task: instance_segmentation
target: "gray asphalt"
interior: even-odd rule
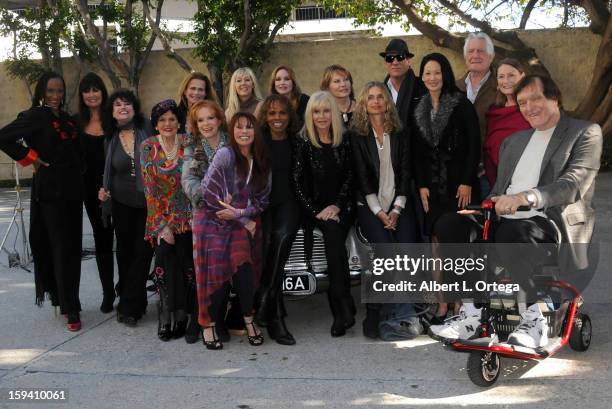
[[[296,347],[281,346],[267,339],[262,347],[251,347],[244,338],[235,337],[220,351],[207,351],[201,343],[188,345],[182,340],[163,343],[156,338],[156,318],[151,309],[136,328],[128,328],[116,322],[113,314],[106,315],[97,310],[102,297],[94,259],[83,260],[81,291],[83,329],[77,333],[66,332],[64,317],[57,317],[48,303],[39,309],[34,304],[33,275],[19,268],[8,268],[6,253],[0,254],[0,393],[0,408],[34,407],[5,399],[8,390],[31,388],[50,390],[61,388],[68,391],[68,401],[61,403],[43,402],[38,407],[50,408],[362,408],[387,407],[410,408],[496,407],[507,408],[610,408],[612,399],[612,318],[612,279],[609,273],[612,257],[612,173],[599,175],[597,195],[597,239],[603,248],[595,280],[584,294],[588,304],[589,294],[601,302],[587,305],[594,327],[593,341],[589,351],[581,353],[566,348],[551,358],[538,362],[502,359],[504,369],[496,386],[489,389],[478,388],[469,381],[465,367],[467,355],[449,351],[425,335],[409,341],[387,343],[363,338],[358,324],[345,337],[334,339],[329,334],[331,320],[325,297],[318,295],[288,302],[288,325],[298,341]],[[12,212],[14,192],[4,189],[0,194],[0,234],[6,231]],[[89,223],[85,222],[84,247],[93,248]],[[8,242],[12,251],[13,234]],[[360,307],[359,321],[365,312]]]

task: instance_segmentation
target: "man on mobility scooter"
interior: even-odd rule
[[[539,75],[531,75],[521,79],[514,92],[521,113],[534,129],[518,132],[506,139],[500,148],[498,176],[490,196],[499,219],[493,226],[492,241],[496,243],[531,243],[533,247],[529,254],[517,254],[511,251],[511,246],[499,246],[499,258],[502,265],[521,271],[535,272],[538,265],[547,264],[549,257],[544,243],[567,243],[568,251],[559,252],[555,261],[563,271],[583,270],[588,266],[587,249],[593,233],[594,213],[592,206],[596,176],[599,170],[602,147],[602,133],[599,125],[569,117],[562,110],[561,92],[551,78]],[[441,325],[430,326],[429,333],[431,337],[447,342],[477,338],[483,310],[465,301],[458,315],[447,320]],[[543,347],[547,342],[548,325],[538,303],[534,302],[521,315],[520,325],[508,336],[507,343],[532,348]],[[442,216],[440,221],[439,243],[468,243],[470,237],[476,237],[483,228],[472,219],[460,214],[453,213]],[[529,211],[517,211],[527,205]]]

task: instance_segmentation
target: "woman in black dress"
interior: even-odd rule
[[[41,306],[47,293],[53,305],[60,307],[60,312],[67,317],[67,327],[69,331],[81,330],[79,290],[81,266],[82,210],[82,165],[76,124],[64,110],[65,82],[58,73],[47,72],[38,80],[30,109],[19,114],[17,119],[0,130],[0,149],[23,166],[34,165],[34,173],[31,197],[29,239],[34,261],[36,294],[36,304]],[[28,143],[26,148],[17,141],[22,138]]]
[[[145,240],[145,225],[147,214],[143,180],[140,167],[140,144],[152,134],[150,125],[141,112],[139,101],[132,91],[120,88],[110,96],[104,112],[105,127],[108,136],[103,181],[103,186],[98,193],[99,200],[105,202],[103,212],[111,212],[117,243],[116,253],[119,277],[118,289],[119,301],[117,308],[117,320],[127,326],[133,327],[146,311],[147,302],[146,293],[146,284],[153,252],[152,248]]]
[[[260,292],[261,301],[256,317],[258,324],[267,326],[270,337],[280,344],[289,345],[295,344],[295,339],[287,329],[284,319],[286,312],[284,307],[282,286],[285,264],[289,257],[293,241],[299,228],[301,220],[301,210],[290,183],[293,163],[293,153],[296,141],[297,119],[289,101],[285,96],[272,94],[265,99],[259,114],[259,121],[271,160],[272,178],[272,187],[269,206],[263,214],[264,244],[265,259]]]
[[[79,112],[75,119],[78,125],[80,142],[84,161],[84,205],[92,227],[95,246],[96,261],[103,292],[103,298],[100,310],[104,313],[112,312],[115,298],[114,279],[113,238],[113,230],[110,223],[103,224],[98,191],[102,187],[104,168],[104,133],[102,125],[102,109],[108,98],[107,90],[102,80],[97,74],[90,72],[84,76],[79,85]]]
[[[417,104],[414,114],[414,154],[416,181],[425,214],[425,222],[427,233],[433,242],[437,243],[436,224],[442,214],[459,211],[480,197],[477,169],[480,158],[480,143],[478,118],[474,107],[464,94],[456,87],[453,72],[449,62],[443,54],[433,53],[423,57],[419,75],[428,91]],[[443,317],[447,314],[447,304],[440,302],[436,316]]]
[[[336,337],[345,335],[347,329],[355,324],[355,306],[350,290],[350,276],[345,242],[351,223],[351,215],[353,188],[353,174],[351,148],[348,138],[343,137],[343,125],[335,100],[331,94],[325,91],[318,91],[313,94],[308,103],[305,114],[305,124],[297,143],[293,169],[293,182],[296,195],[305,213],[304,221],[308,235],[312,234],[312,227],[319,227],[324,237],[325,253],[327,261],[329,280],[328,298],[334,319],[331,329],[331,335]]]

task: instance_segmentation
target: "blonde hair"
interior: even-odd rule
[[[369,134],[371,124],[367,110],[367,102],[370,89],[375,88],[381,89],[385,102],[384,127],[384,131],[390,134],[401,129],[401,123],[394,104],[385,85],[381,82],[375,81],[369,81],[364,86],[357,98],[350,127],[354,131],[358,134],[366,136]]]
[[[226,116],[227,120],[230,120],[236,112],[240,111],[240,99],[236,91],[236,82],[239,77],[248,77],[251,79],[253,86],[253,94],[258,101],[262,101],[262,95],[260,91],[258,83],[254,73],[249,67],[240,67],[232,74],[229,85],[226,109]]]
[[[339,109],[333,96],[327,91],[316,91],[310,98],[305,110],[304,123],[305,121],[304,130],[305,136],[309,139],[313,146],[321,149],[321,146],[316,128],[314,125],[313,116],[313,110],[320,108],[330,108],[332,116],[330,133],[332,134],[332,145],[335,147],[339,146],[342,142],[342,138],[344,129]]]

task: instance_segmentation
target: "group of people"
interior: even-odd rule
[[[0,130],[0,148],[23,166],[33,164],[35,171],[32,190],[30,240],[34,258],[37,303],[42,304],[46,293],[67,318],[68,331],[81,329],[79,290],[83,202],[93,228],[97,262],[103,293],[101,312],[110,313],[118,296],[117,321],[135,327],[147,308],[146,283],[154,256],[152,279],[159,294],[158,335],[162,341],[183,337],[189,343],[197,342],[200,332],[206,349],[221,349],[230,337],[226,323],[230,293],[235,295],[231,307],[239,311],[250,345],[261,345],[265,339],[257,325],[266,327],[271,338],[287,346],[297,342],[286,327],[282,285],[284,267],[299,227],[308,238],[317,227],[323,235],[330,283],[327,294],[333,319],[331,336],[343,336],[355,323],[356,308],[351,292],[345,239],[356,219],[369,243],[467,242],[476,226],[455,212],[492,194],[501,220],[498,235],[528,242],[557,239],[550,231],[554,224],[562,231],[561,240],[590,240],[593,223],[568,223],[567,210],[579,202],[585,217],[593,218],[590,204],[601,151],[600,127],[570,118],[561,112],[561,96],[552,79],[527,74],[518,61],[504,58],[493,71],[494,47],[488,35],[479,32],[466,37],[464,52],[468,73],[457,81],[447,57],[435,52],[422,57],[418,77],[410,66],[413,56],[404,40],[392,39],[381,54],[388,76],[382,81],[368,81],[356,97],[350,72],[340,65],[330,65],[323,73],[320,89],[309,97],[300,90],[294,70],[284,64],[273,69],[266,98],[262,97],[254,72],[245,66],[231,76],[225,109],[220,105],[208,76],[197,72],[189,74],[179,87],[178,98],[158,102],[146,119],[133,91],[118,89],[109,96],[101,77],[89,72],[79,83],[79,114],[71,117],[64,111],[65,83],[60,75],[46,72],[36,86],[31,108]],[[461,305],[462,317],[444,321],[450,307],[440,299],[435,315],[441,324],[430,327],[437,338],[471,337],[461,332],[458,324],[471,305]],[[382,305],[369,303],[363,325],[364,336],[377,338]],[[551,161],[553,143],[570,153]],[[115,238],[119,282],[114,283],[113,233]],[[472,304],[468,318],[476,318],[477,310]],[[529,212],[516,211],[520,205],[532,206]]]

